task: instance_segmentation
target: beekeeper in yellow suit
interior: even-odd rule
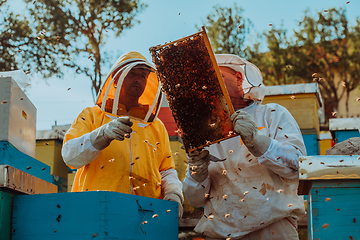
[[[62,155],[66,165],[77,169],[72,190],[74,192],[101,190],[112,191],[175,201],[179,203],[179,215],[181,219],[183,198],[182,191],[182,185],[177,176],[170,147],[168,134],[162,122],[156,117],[160,108],[162,95],[160,83],[154,71],[154,67],[139,52],[128,52],[119,58],[111,69],[97,98],[96,106],[85,108],[74,121],[65,136],[62,151]]]

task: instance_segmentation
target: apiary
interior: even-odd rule
[[[46,240],[50,239],[54,240],[109,239],[133,239],[131,240],[162,239],[173,240],[178,239],[178,206],[176,202],[133,195],[115,192],[101,191],[92,191],[90,192],[80,192],[49,194],[15,196],[13,204],[13,213],[12,240]]]
[[[334,139],[335,143],[342,142],[350,138],[356,137],[360,137],[360,118],[332,118],[334,119],[329,119],[329,129],[333,134]]]
[[[32,157],[35,157],[36,129],[36,108],[29,99],[16,82],[10,75],[6,77],[0,77],[0,103],[0,141],[5,141],[9,142],[20,151]]]
[[[360,239],[360,207],[359,203],[360,195],[360,155],[346,156],[334,155],[330,156],[305,156],[299,158],[299,173],[300,181],[310,182],[311,184],[308,195],[307,211],[308,221],[308,239]]]
[[[234,136],[233,127],[229,117],[234,111],[224,83],[219,70],[204,27],[203,30],[197,33],[166,44],[155,46],[149,49],[154,63],[157,69],[157,74],[162,84],[162,89],[165,93],[170,108],[186,150],[188,152],[201,148],[228,138]]]

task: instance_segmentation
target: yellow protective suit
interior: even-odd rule
[[[153,69],[152,65],[140,54],[136,52],[130,52],[119,58],[112,68],[100,92],[95,106],[84,109],[73,123],[65,136],[62,154],[65,162],[71,167],[78,168],[74,181],[72,191],[82,191],[103,190],[114,191],[156,198],[161,198],[169,192],[177,193],[182,200],[181,182],[178,180],[170,147],[168,134],[162,122],[156,116],[159,110],[161,96],[159,80],[153,71],[149,74],[144,92],[139,100],[139,107],[132,108],[127,111],[125,107],[119,103],[118,99],[121,85],[127,73],[135,66],[139,64],[145,64]],[[129,116],[133,123],[131,136],[123,141],[113,140],[110,145],[102,150],[98,150],[93,147],[90,140],[90,133],[94,130],[116,118],[125,115]]]

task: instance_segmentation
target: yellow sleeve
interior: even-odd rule
[[[159,118],[155,121],[159,121],[159,134],[162,141],[161,145],[162,147],[161,161],[159,169],[160,172],[163,171],[170,169],[175,169],[175,165],[173,157],[170,146],[169,137],[166,129],[164,125]]]

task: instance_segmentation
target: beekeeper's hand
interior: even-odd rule
[[[174,201],[178,203],[178,207],[179,213],[178,211],[179,221],[180,221],[182,217],[183,213],[182,199],[178,194],[174,193],[169,193],[165,195],[163,199],[166,200]]]
[[[189,166],[189,172],[193,179],[198,182],[203,182],[208,176],[208,167],[210,163],[209,155],[209,151],[208,150],[204,150],[200,151],[199,150],[195,150],[187,155],[188,162]]]
[[[233,123],[234,131],[240,135],[243,142],[248,149],[255,157],[259,157],[263,155],[268,149],[271,142],[270,137],[264,135],[259,132],[251,115],[243,111],[238,111],[231,115],[231,120]]]
[[[129,117],[125,116],[124,117],[120,117],[115,119],[108,123],[98,128],[91,132],[90,136],[91,142],[94,147],[99,150],[101,150],[105,148],[110,144],[112,140],[117,139],[115,140],[123,141],[125,137],[129,138],[132,131],[131,127],[133,124]]]

